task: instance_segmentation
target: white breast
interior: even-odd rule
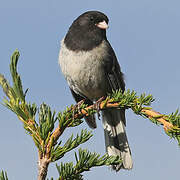
[[[67,48],[64,43],[64,40],[62,40],[61,45],[61,49],[59,55],[59,62],[62,72],[64,75],[70,87],[77,93],[83,94],[84,95],[90,99],[96,99],[104,95],[106,91],[106,87],[104,70],[103,65],[103,60],[106,55],[106,43],[103,43],[99,46],[89,51],[85,51],[75,52],[67,49]]]

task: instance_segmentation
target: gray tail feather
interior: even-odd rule
[[[86,121],[86,122],[90,128],[95,129],[97,127],[96,122],[95,116],[93,115],[89,115],[91,116],[84,117]]]
[[[126,117],[120,113],[124,113],[119,110],[112,109],[110,110],[104,110],[102,113],[103,119],[103,123],[105,138],[105,142],[106,150],[109,156],[110,155],[118,156],[122,159],[122,163],[117,165],[113,165],[112,168],[113,169],[117,171],[118,171],[122,168],[123,169],[128,169],[128,170],[132,169],[133,164],[132,161],[131,153],[128,142],[125,129],[125,124],[124,126],[125,119],[121,119]]]

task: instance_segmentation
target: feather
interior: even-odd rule
[[[105,139],[105,144],[108,155],[118,156],[122,159],[122,163],[117,165],[113,165],[112,168],[113,169],[117,171],[119,171],[121,168],[131,170],[133,165],[132,160],[131,153],[128,142],[125,129],[125,125],[124,125],[121,113],[123,113],[120,111],[110,109],[112,110],[107,110],[103,111],[103,123]]]

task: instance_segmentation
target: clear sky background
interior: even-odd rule
[[[144,92],[152,94],[156,100],[153,104],[153,108],[159,112],[169,114],[180,107],[180,70],[180,0],[116,0],[111,1],[93,0],[78,0],[74,1],[66,0],[33,0],[29,1],[19,0],[12,1],[8,0],[0,0],[0,72],[10,79],[9,67],[10,57],[15,49],[18,48],[21,55],[18,68],[23,81],[24,89],[29,88],[27,100],[31,102],[35,102],[39,105],[43,102],[48,104],[57,111],[64,110],[64,108],[74,102],[63,76],[60,71],[58,64],[58,56],[60,45],[60,41],[66,33],[73,20],[82,13],[88,10],[98,10],[104,12],[110,19],[109,28],[107,31],[107,36],[115,51],[122,69],[125,74],[126,88],[133,89],[139,94]],[[123,170],[117,173],[108,169],[107,167],[95,168],[91,171],[84,174],[84,178],[89,180],[103,178],[103,180],[117,180],[121,179],[126,180],[153,180],[167,180],[171,179],[176,180],[180,179],[179,171],[180,163],[180,151],[177,142],[167,136],[164,132],[162,127],[152,124],[149,120],[139,117],[128,110],[126,114],[127,118],[127,132],[134,162],[134,168],[130,171]],[[31,138],[25,132],[22,125],[14,114],[1,105],[0,110],[0,169],[7,170],[8,174],[10,180],[31,180],[36,179],[37,173],[37,151]],[[89,142],[80,147],[103,154],[105,153],[102,123],[98,119],[98,128],[92,132],[94,135]],[[84,122],[79,128],[69,128],[62,138],[64,140],[72,133],[76,134],[83,128],[88,128]],[[55,164],[51,164],[49,169],[48,176],[56,179],[58,175]],[[73,157],[70,152],[61,161],[71,161]],[[0,100],[4,95],[2,89],[0,89]]]

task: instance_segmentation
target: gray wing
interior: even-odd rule
[[[121,69],[117,59],[114,51],[109,42],[107,40],[108,46],[108,54],[104,61],[105,61],[104,67],[105,67],[106,80],[108,81],[109,90],[111,93],[114,89],[115,90],[121,89],[124,93],[125,88],[125,84],[123,74],[121,71]],[[126,126],[125,114],[125,110],[123,109],[121,109],[121,118],[123,121]]]
[[[109,88],[112,90],[110,91],[115,90],[121,89],[124,93],[125,88],[125,84],[123,74],[121,71],[120,66],[117,59],[113,49],[108,41],[107,40],[108,46],[108,54],[106,58],[105,59],[105,65],[106,79],[107,77],[109,84]]]
[[[125,129],[126,122],[125,117],[125,109],[115,110],[117,109],[109,109],[102,112],[103,116],[103,125],[104,129],[105,139],[106,150],[109,155],[113,155],[118,156],[122,159],[122,162],[119,164],[111,166],[114,170],[119,171],[121,168],[126,169],[132,169],[133,164],[131,155],[131,151],[129,146],[127,137]],[[108,54],[106,58],[104,59],[106,76],[106,80],[108,83],[109,91],[121,89],[124,93],[125,87],[125,85],[123,77],[123,73],[122,73],[116,57],[114,52],[111,46],[108,41]]]

